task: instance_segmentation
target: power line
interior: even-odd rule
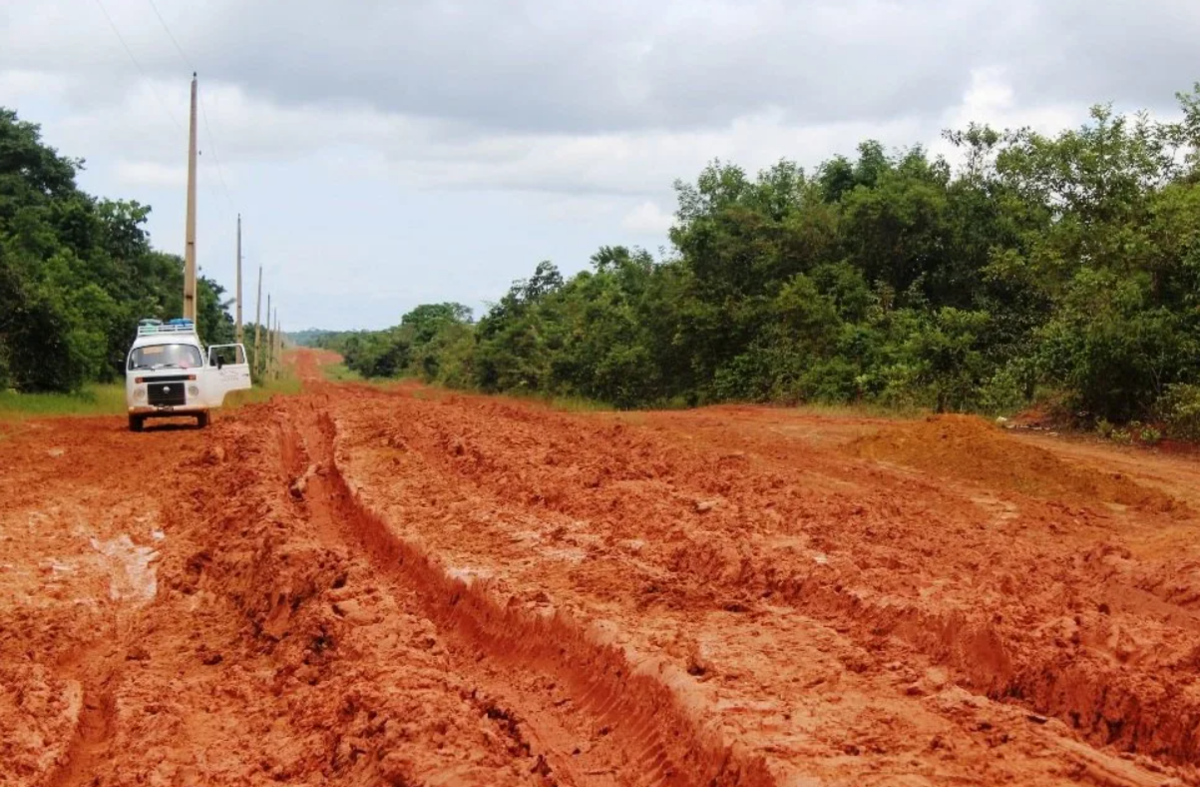
[[[209,147],[215,163],[219,181],[230,208],[236,211],[235,205],[223,174],[223,170],[208,116],[203,94],[201,92],[200,99],[201,114],[204,120],[205,130],[208,137]],[[191,59],[171,31],[169,26],[159,10],[154,0],[147,0],[161,26],[182,60],[193,72],[197,71]]]
[[[169,29],[154,0],[148,0],[149,3],[155,15],[169,38],[186,65],[194,72],[197,70]]]
[[[155,86],[148,73],[136,57],[101,0],[95,0],[117,38],[131,61],[147,82],[155,98],[179,131],[183,134],[183,128]],[[206,149],[211,153],[221,188],[230,209],[237,211],[225,178],[202,92],[199,96],[199,103],[209,144]],[[154,0],[147,0],[154,14],[181,60],[195,75],[196,69],[192,60],[174,35]],[[218,243],[227,237],[228,232],[222,229],[217,232]],[[202,158],[203,164],[209,164]]]
[[[108,22],[110,27],[121,44],[130,59],[146,81],[153,95],[178,130],[182,133],[184,129],[159,93],[147,71],[143,68],[120,32],[112,18],[103,4],[102,0],[94,0]]]
[[[223,170],[215,143],[215,138],[210,125],[208,118],[205,102],[201,94],[200,104],[201,106],[201,114],[204,119],[205,127],[209,140],[210,146],[216,166],[218,177],[227,200],[232,210],[234,207],[234,203],[231,196],[223,174]]]

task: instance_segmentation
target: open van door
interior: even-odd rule
[[[240,344],[214,345],[208,348],[209,358],[211,388],[209,394],[212,406],[221,406],[225,396],[230,391],[251,389],[252,385],[250,370],[244,346]]]

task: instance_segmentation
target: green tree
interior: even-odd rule
[[[477,325],[455,304],[428,304],[409,312],[395,329],[353,335],[341,341],[348,361],[367,374],[418,374],[453,385],[480,389],[585,396],[623,407],[723,401],[863,401],[946,410],[1015,408],[1046,386],[1064,396],[1082,418],[1133,419],[1169,411],[1177,422],[1192,424],[1200,382],[1200,89],[1179,96],[1183,119],[1167,123],[1097,105],[1084,125],[1049,136],[1025,129],[1001,132],[976,123],[945,133],[964,161],[957,169],[919,147],[888,151],[877,141],[862,142],[853,157],[835,157],[808,171],[785,159],[753,175],[732,163],[713,161],[690,183],[676,182],[677,208],[669,255],[663,260],[619,246],[601,246],[589,268],[567,278],[547,261],[490,306]],[[54,248],[55,236],[34,218],[13,216],[22,250]],[[94,234],[71,213],[72,236],[82,243]]]
[[[0,382],[24,391],[76,389],[89,380],[113,380],[123,373],[124,359],[139,319],[176,317],[181,310],[182,264],[178,257],[152,251],[144,227],[150,208],[135,202],[97,199],[78,190],[74,178],[84,162],[62,156],[42,142],[38,126],[19,119],[14,111],[0,109]],[[231,337],[230,319],[215,282],[200,281],[200,328],[209,342]]]

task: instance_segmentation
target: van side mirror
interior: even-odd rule
[[[224,364],[222,359],[220,355],[218,355],[216,361],[217,369],[220,370],[222,369]]]

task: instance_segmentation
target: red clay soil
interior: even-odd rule
[[[567,415],[534,405],[405,386],[383,389],[322,384],[316,367],[328,357],[296,353],[306,393],[222,413],[208,430],[166,428],[132,435],[117,418],[26,421],[0,438],[0,785],[385,784],[398,785],[1143,785],[1200,784],[1200,520],[1200,466],[1189,460],[1020,437],[960,418],[898,423],[737,406],[681,413]]]
[[[1004,487],[1036,497],[1086,503],[1117,504],[1150,511],[1190,513],[1180,501],[1154,488],[1143,486],[1122,473],[1077,466],[1062,459],[1051,450],[1009,439],[1001,429],[978,417],[959,415],[942,415],[911,422],[898,423],[855,441],[855,453],[859,456],[911,466],[932,474]]]

